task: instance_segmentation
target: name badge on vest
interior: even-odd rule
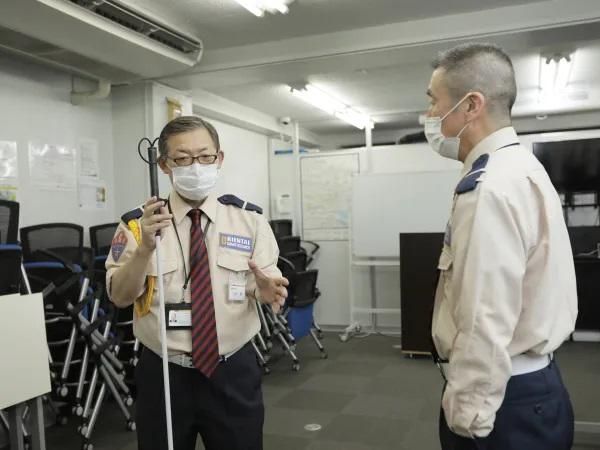
[[[252,253],[253,244],[253,240],[248,237],[234,235],[222,233],[220,233],[220,247],[235,250],[242,252],[248,253]]]
[[[243,302],[246,298],[246,286],[247,282],[246,277],[246,271],[241,271],[239,272],[231,272],[229,276],[229,296],[228,294],[229,301],[236,302]]]
[[[176,303],[175,304],[169,303],[165,304],[165,309],[167,321],[167,329],[177,329],[175,330],[191,329],[191,303]]]

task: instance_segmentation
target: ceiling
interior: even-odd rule
[[[214,49],[259,43],[302,36],[340,31],[464,12],[490,9],[535,2],[540,0],[459,0],[445,1],[441,10],[439,0],[297,0],[290,4],[290,12],[286,15],[268,15],[259,19],[252,15],[233,0],[127,0],[126,3],[149,12],[196,35],[202,39],[207,49]]]
[[[206,91],[274,117],[292,116],[303,128],[323,137],[362,132],[304,103],[290,94],[288,84],[308,82],[318,85],[350,105],[371,115],[376,123],[374,132],[418,128],[418,116],[426,109],[427,99],[425,93],[431,72],[430,62],[437,52],[460,42],[475,39],[501,45],[514,60],[519,93],[514,113],[519,116],[600,109],[600,74],[595,68],[600,56],[600,11],[595,0],[456,0],[445,2],[443,10],[437,0],[297,0],[291,4],[289,14],[257,18],[230,0],[129,0],[132,4],[196,34],[205,42],[205,56],[194,71],[161,80],[180,89]],[[561,49],[576,50],[568,94],[551,102],[540,103],[538,81],[540,53]]]

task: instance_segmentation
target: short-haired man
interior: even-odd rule
[[[425,134],[433,149],[441,155],[464,162],[462,177],[456,188],[452,210],[439,263],[440,277],[436,294],[432,330],[433,339],[446,380],[440,417],[440,438],[443,450],[569,450],[572,444],[574,419],[570,400],[552,354],[573,331],[577,313],[576,288],[572,254],[560,200],[543,167],[530,152],[522,146],[511,124],[511,110],[516,98],[515,76],[510,58],[495,45],[465,44],[442,53],[435,62],[428,93],[431,102],[425,126]]]

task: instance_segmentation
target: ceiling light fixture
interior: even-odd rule
[[[374,121],[370,116],[359,111],[344,103],[311,84],[308,84],[301,88],[289,87],[293,95],[310,104],[333,116],[360,129],[370,128],[374,128]]]
[[[569,54],[557,54],[547,57],[542,56],[540,59],[540,73],[539,84],[542,92],[549,93],[563,90],[567,87],[573,64],[573,55]]]
[[[266,11],[273,13],[278,12],[282,14],[287,14],[289,10],[288,4],[292,2],[289,0],[234,0],[239,4],[252,13],[258,17],[263,17]]]

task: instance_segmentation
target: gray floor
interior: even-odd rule
[[[441,380],[437,370],[430,360],[404,358],[393,345],[399,343],[398,339],[379,336],[358,339],[342,344],[335,335],[328,335],[324,341],[330,356],[328,360],[321,360],[315,347],[308,341],[299,343],[298,352],[303,362],[300,373],[292,373],[287,359],[283,359],[274,364],[272,373],[264,378],[266,413],[264,449],[272,450],[440,450],[437,438],[437,419],[441,389]],[[558,359],[573,400],[577,420],[600,422],[600,344],[568,343],[558,352]],[[135,434],[125,431],[122,417],[114,406],[109,404],[103,413],[93,438],[94,450],[132,450],[137,448]],[[66,426],[50,428],[47,433],[48,450],[80,449],[82,443],[75,435],[76,420]],[[600,450],[600,437],[577,435],[575,450]],[[321,431],[305,431],[306,424],[320,424]]]

